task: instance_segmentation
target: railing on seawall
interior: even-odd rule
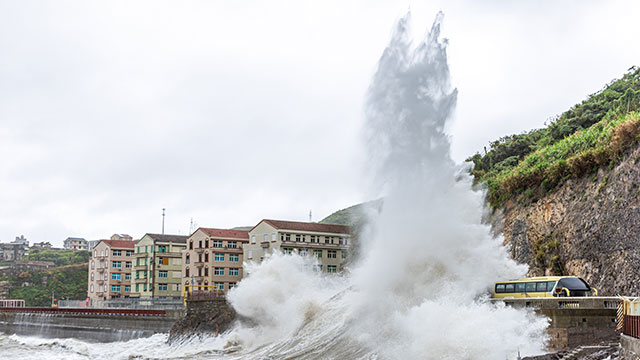
[[[520,298],[494,298],[490,300],[493,302],[503,302],[508,305],[512,306],[536,309],[608,309],[617,309],[622,306],[622,297],[601,297],[562,297]]]
[[[24,313],[39,314],[58,314],[62,315],[66,314],[83,315],[108,316],[121,316],[144,317],[166,317],[167,315],[166,310],[138,309],[107,309],[85,308],[68,308],[46,307],[17,307],[11,308],[8,307],[4,308],[0,308],[0,312]]]
[[[0,300],[0,308],[24,308],[25,306],[25,300],[19,299],[2,299],[4,300]]]
[[[622,332],[623,334],[640,339],[640,297],[621,297],[622,305],[618,315],[619,319],[618,323],[618,327]]]
[[[58,300],[58,308],[82,308],[119,309],[127,309],[170,310],[180,310],[184,309],[184,305],[182,299],[178,298],[125,298],[121,299],[93,300]]]

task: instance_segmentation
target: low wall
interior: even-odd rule
[[[640,360],[640,339],[636,338],[624,334],[620,334],[620,342],[621,346],[620,353],[620,358],[623,360]]]
[[[583,345],[590,345],[608,341],[617,342],[618,334],[616,327],[616,321],[617,309],[622,299],[614,297],[596,297],[570,298],[537,298],[503,299],[494,301],[503,301],[509,306],[529,308],[540,314],[548,317],[551,321],[547,331],[550,336],[549,346],[550,350],[558,350],[577,347]]]
[[[148,314],[144,315],[131,310],[105,311],[107,309],[72,309],[30,308],[30,310],[14,311],[0,310],[0,332],[49,338],[75,338],[99,342],[124,341],[137,338],[148,337],[157,333],[168,333],[176,319],[182,317],[183,311],[163,311],[152,315]]]

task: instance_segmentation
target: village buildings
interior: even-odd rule
[[[132,281],[133,286],[132,297],[149,298],[153,298],[181,297],[182,271],[182,253],[186,246],[187,236],[160,234],[151,234],[147,233],[135,244],[134,259],[134,275]]]
[[[254,261],[259,262],[275,251],[280,251],[286,254],[296,253],[303,256],[314,256],[317,260],[316,270],[324,272],[335,273],[341,271],[347,258],[351,235],[349,227],[342,225],[264,219],[249,231],[250,241],[243,248],[244,261]]]
[[[83,238],[72,237],[68,237],[68,238],[64,240],[63,248],[65,249],[78,250],[88,250],[88,241]]]
[[[89,264],[88,289],[88,298],[92,300],[103,300],[115,298],[125,298],[131,296],[131,274],[134,258],[134,247],[137,242],[130,240],[102,240],[93,248]]]
[[[186,291],[191,291],[187,285],[198,285],[193,290],[209,291],[214,290],[221,290],[226,291],[235,286],[237,282],[241,280],[243,275],[242,267],[243,261],[243,247],[249,240],[248,232],[241,230],[231,230],[207,228],[199,228],[187,239],[187,248],[183,255],[183,285]]]

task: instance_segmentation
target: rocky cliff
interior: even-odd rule
[[[569,179],[556,189],[537,200],[527,200],[524,194],[509,200],[494,216],[494,230],[503,234],[515,260],[530,264],[530,275],[566,274],[580,276],[599,290],[601,295],[640,295],[640,226],[640,146],[636,146],[624,154],[621,161],[614,166],[602,167],[595,172],[576,179]]]

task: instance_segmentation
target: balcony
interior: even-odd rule
[[[341,250],[345,250],[349,249],[349,245],[340,244],[336,244],[314,243],[308,242],[286,241],[282,241],[281,247],[307,248],[320,249]]]
[[[96,295],[100,297],[104,295],[104,292],[100,291],[98,291],[97,293],[96,291]]]
[[[202,261],[196,261],[192,264],[195,264],[193,265],[199,268],[204,266],[206,264]]]
[[[139,253],[134,253],[133,256],[137,258],[140,257],[147,257],[147,253],[143,252]]]
[[[261,247],[264,248],[269,248],[270,244],[268,241],[264,241],[260,243]]]
[[[108,269],[105,267],[98,267],[97,270],[97,272],[102,273]]]
[[[195,252],[199,254],[204,252],[205,250],[205,248],[198,248],[194,250],[197,251]]]
[[[103,279],[99,279],[98,278],[97,283],[100,285],[104,284],[104,280]]]
[[[165,257],[182,257],[182,253],[180,252],[170,251],[172,252],[158,252],[155,254],[156,256]]]
[[[134,268],[136,270],[142,270],[147,269],[147,265],[146,264],[143,264],[139,265],[135,265]]]
[[[204,276],[195,276],[193,277],[194,281],[195,282],[200,284],[201,283],[206,279],[208,278]]]

